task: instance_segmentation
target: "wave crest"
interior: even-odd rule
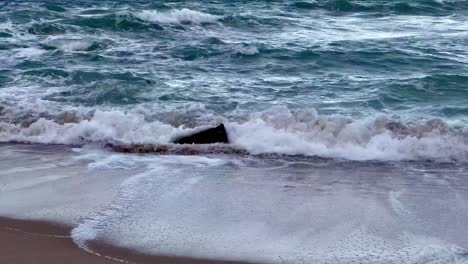
[[[427,160],[450,161],[466,161],[468,157],[468,137],[462,128],[452,128],[442,121],[437,119],[415,124],[405,124],[384,116],[362,120],[354,120],[340,116],[319,116],[316,110],[291,112],[286,109],[278,109],[263,113],[242,124],[232,124],[231,129],[235,144],[246,149],[253,154],[278,153],[294,155],[318,156],[332,158],[340,158],[352,160]]]
[[[181,9],[177,9],[166,12],[161,12],[154,10],[145,10],[138,13],[134,15],[140,19],[145,21],[161,23],[166,24],[193,24],[214,23],[223,17],[192,10],[185,8]]]
[[[40,115],[35,119],[30,116],[20,116],[28,122],[6,120],[4,112],[0,124],[0,142],[14,142],[68,144],[103,143],[121,147],[118,151],[131,152],[155,152],[166,153],[175,152],[197,153],[218,152],[222,153],[298,155],[355,160],[422,160],[466,162],[468,158],[468,133],[465,128],[450,126],[439,119],[415,123],[406,123],[384,116],[358,120],[340,116],[321,116],[313,109],[307,111],[303,110],[293,112],[283,106],[245,117],[238,117],[236,121],[220,117],[210,117],[202,123],[192,128],[181,126],[176,127],[167,123],[149,118],[141,113],[126,113],[118,111],[98,111],[85,115],[74,113],[63,113],[54,116]],[[196,131],[224,119],[232,148],[217,147],[207,150],[196,147],[173,148],[171,140],[181,135]]]
[[[65,51],[88,51],[92,50],[97,49],[100,47],[104,47],[106,45],[103,43],[101,43],[92,39],[65,38],[49,38],[43,43],[47,48],[51,48],[58,49]]]

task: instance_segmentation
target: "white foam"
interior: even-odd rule
[[[89,164],[90,168],[107,169],[109,168],[128,169],[132,168],[135,163],[143,163],[147,168],[142,172],[134,175],[128,178],[121,183],[116,197],[110,205],[103,211],[97,212],[80,223],[77,227],[72,230],[71,236],[78,245],[86,250],[91,251],[85,243],[97,239],[100,232],[111,225],[116,224],[113,221],[132,213],[132,207],[139,205],[138,198],[150,189],[153,184],[157,184],[159,178],[164,178],[173,173],[177,174],[177,169],[173,169],[169,170],[165,165],[170,164],[198,166],[214,166],[226,163],[222,160],[204,157],[190,156],[176,156],[172,157],[162,156],[150,156],[144,157],[123,155],[119,154],[111,154],[99,151],[93,152],[86,151],[81,158],[88,159],[94,159],[95,162]]]
[[[21,127],[21,125],[3,122],[0,122],[0,141],[6,142],[11,141],[15,141],[35,143],[75,144],[86,142],[110,142],[119,141],[125,143],[165,143],[179,130],[171,126],[163,124],[159,122],[146,122],[143,115],[132,115],[117,111],[97,111],[90,120],[82,120],[78,123],[73,123],[59,124],[49,119],[41,118],[27,127]]]
[[[290,192],[282,191],[274,180],[278,174],[289,174],[295,171],[272,171],[233,169],[223,167],[219,170],[211,165],[222,164],[217,161],[199,164],[198,168],[191,166],[199,162],[196,158],[187,158],[187,163],[175,156],[168,159],[158,158],[153,160],[153,170],[134,176],[121,184],[117,198],[107,209],[84,221],[74,230],[72,237],[82,246],[89,240],[102,239],[118,246],[135,249],[146,253],[247,261],[258,263],[418,263],[430,261],[434,263],[466,263],[466,250],[454,244],[429,235],[418,235],[407,231],[411,226],[402,226],[401,222],[404,216],[397,214],[376,196],[362,197],[350,188],[341,186],[334,192],[319,195],[308,188],[297,188]],[[171,159],[176,162],[167,163]]]
[[[172,10],[168,12],[161,12],[154,10],[145,10],[134,15],[139,18],[146,21],[171,24],[190,23],[194,24],[209,23],[213,23],[221,19],[221,16],[214,15],[188,9],[184,8],[182,9],[178,9]]]
[[[44,42],[46,44],[65,51],[78,51],[85,50],[91,47],[94,43],[94,41],[87,39],[64,39],[50,38]]]
[[[3,30],[8,32],[9,30],[9,32],[13,31],[13,24],[9,19],[8,21],[0,23],[0,30]]]
[[[440,120],[436,120],[409,125],[405,125],[385,116],[360,120],[355,120],[341,116],[321,116],[314,110],[292,112],[282,106],[260,113],[252,114],[247,121],[237,122],[225,122],[230,140],[234,147],[245,149],[252,154],[261,154],[272,153],[294,155],[316,156],[354,160],[409,160],[468,161],[468,135],[462,128],[451,128]],[[178,136],[205,128],[203,126],[192,129],[176,127],[157,121],[147,121],[145,113],[114,111],[105,111],[97,110],[91,118],[74,120],[78,123],[58,123],[51,119],[41,118],[26,127],[17,122],[0,122],[0,142],[15,141],[33,143],[80,144],[90,142],[100,142],[132,144],[166,144]]]
[[[45,53],[46,53],[46,51],[38,48],[30,47],[28,48],[23,48],[15,49],[16,53],[14,55],[15,58],[33,58],[38,57]]]
[[[305,170],[292,166],[273,170],[266,159],[240,159],[240,166],[231,166],[231,158],[212,158],[196,156],[127,155],[109,152],[96,148],[74,149],[74,153],[53,147],[46,152],[41,146],[24,147],[25,151],[17,150],[18,146],[2,148],[2,155],[13,156],[16,163],[6,161],[13,168],[32,158],[39,169],[43,163],[68,161],[69,166],[21,172],[11,177],[0,175],[0,185],[27,181],[46,176],[44,183],[0,192],[0,214],[27,219],[53,220],[73,225],[72,237],[79,246],[94,253],[87,243],[97,239],[119,246],[137,250],[145,253],[268,263],[452,263],[468,263],[465,234],[466,218],[466,196],[463,188],[451,190],[449,197],[445,197],[446,185],[430,184],[422,194],[418,184],[413,186],[409,177],[390,171],[372,170],[372,175],[365,176],[367,166],[353,165],[351,170],[337,167],[315,167],[314,162]],[[427,203],[435,205],[441,200],[451,205],[452,211],[438,206],[420,206]],[[411,195],[405,196],[406,192],[390,191],[394,186],[404,186]],[[46,175],[69,175],[59,182]],[[88,162],[76,162],[75,155]],[[287,184],[293,184],[296,188],[283,188]],[[49,160],[41,161],[44,156]]]
[[[80,247],[87,248],[86,243],[88,241],[95,240],[97,237],[100,229],[100,225],[107,223],[106,219],[109,218],[116,217],[117,214],[122,213],[126,213],[123,207],[126,201],[131,200],[136,190],[131,186],[135,186],[141,180],[145,177],[149,175],[150,172],[145,172],[133,176],[124,181],[121,185],[121,189],[119,193],[119,197],[108,206],[106,210],[102,212],[98,212],[94,215],[90,217],[73,229],[71,235],[74,240]]]
[[[390,130],[386,127],[392,120],[384,116],[362,120],[354,120],[338,116],[320,117],[315,110],[308,111],[301,111],[293,113],[284,108],[277,108],[251,117],[249,121],[242,123],[230,123],[228,127],[230,138],[233,144],[246,149],[253,154],[274,153],[317,156],[355,160],[422,160],[426,159],[437,160],[453,160],[466,161],[468,157],[468,138],[464,135],[456,135],[446,132],[443,123],[422,123],[411,128],[407,135],[402,135]]]
[[[249,56],[258,54],[259,52],[258,48],[254,46],[247,46],[237,45],[239,46],[235,46],[234,49],[237,53],[244,55],[249,55]]]

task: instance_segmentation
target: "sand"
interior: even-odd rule
[[[44,264],[63,263],[72,264],[85,263],[89,264],[108,263],[123,263],[108,258],[90,253],[76,246],[69,236],[71,228],[66,226],[44,222],[17,220],[5,218],[0,218],[0,263],[5,264]],[[92,246],[101,254],[107,256],[128,261],[128,263],[153,263],[157,264],[161,263],[172,264],[232,264],[241,262],[232,262],[212,260],[202,260],[186,258],[159,256],[153,256],[145,255],[125,249],[117,248],[101,243]]]

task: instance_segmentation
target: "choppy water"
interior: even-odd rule
[[[467,263],[468,173],[468,0],[409,0],[223,1],[63,1],[0,1],[0,158],[0,215],[65,222],[74,225],[73,238],[78,245],[88,249],[89,242],[98,239],[149,253],[241,260],[267,263]],[[176,137],[222,122],[226,125],[231,146],[188,146],[200,156],[184,157],[170,141]],[[108,144],[162,144],[168,147],[170,156],[118,154],[102,147]]]
[[[468,153],[466,123],[468,115],[468,54],[466,50],[468,35],[468,1],[419,0],[407,1],[199,1],[3,1],[0,8],[0,141],[78,144],[93,142],[148,143],[166,143],[189,128],[204,126],[225,121],[234,144],[255,154],[264,153],[297,154],[365,160],[371,159],[392,160],[466,160]],[[260,143],[255,136],[262,136]]]

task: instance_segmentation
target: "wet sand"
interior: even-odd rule
[[[0,218],[0,263],[5,264],[47,264],[60,263],[77,264],[86,263],[90,264],[113,263],[122,263],[103,256],[107,256],[128,261],[128,263],[145,263],[186,264],[233,264],[241,262],[234,262],[210,260],[202,260],[186,258],[159,256],[152,256],[140,254],[136,252],[125,249],[117,248],[100,243],[93,244],[93,249],[96,249],[102,256],[92,254],[76,246],[69,236],[71,228],[70,227],[44,222],[17,220],[6,218]]]

